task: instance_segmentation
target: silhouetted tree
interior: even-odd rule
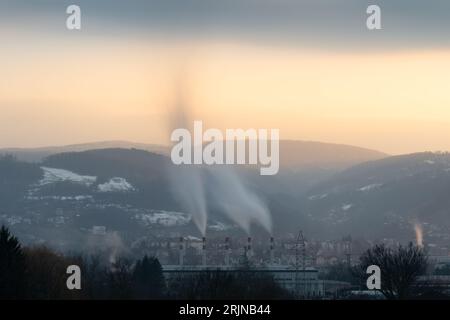
[[[220,270],[206,272],[204,271],[196,275],[179,277],[174,275],[174,279],[170,280],[170,285],[169,292],[177,299],[199,300],[210,299],[243,299],[247,300],[254,299],[287,299],[292,298],[290,294],[276,283],[271,275],[261,272],[257,272],[253,270],[243,270],[235,272],[229,272]]]
[[[114,299],[128,299],[132,298],[132,287],[131,289],[132,281],[132,262],[129,260],[124,258],[120,258],[113,264],[111,269],[107,271],[107,280],[108,286],[109,298]]]
[[[102,264],[100,254],[95,254],[84,257],[82,265],[84,266],[82,274],[83,287],[84,298],[89,299],[104,299],[108,298],[107,288],[108,278],[109,273],[107,271],[106,267]]]
[[[427,264],[427,257],[423,249],[410,243],[407,247],[401,246],[394,249],[388,247],[383,244],[374,246],[363,253],[360,258],[361,264],[355,271],[365,283],[368,276],[365,271],[369,265],[376,265],[380,267],[381,273],[381,288],[380,290],[387,299],[403,299],[415,297],[419,295],[417,283],[418,277],[426,272]]]
[[[23,252],[20,244],[17,238],[11,235],[10,231],[3,225],[0,230],[0,299],[16,299],[23,298],[25,293],[25,261]]]
[[[79,261],[57,253],[50,249],[44,246],[36,246],[38,247],[24,248],[26,264],[27,298],[34,299],[65,299],[80,298],[82,293],[77,290],[68,290],[66,282],[68,276],[66,272],[68,266],[74,264],[78,265],[83,269]]]
[[[158,258],[145,256],[142,260],[138,260],[135,266],[133,273],[133,285],[134,289],[135,297],[139,299],[157,299],[162,298],[164,293],[165,287],[165,280],[162,272],[162,268]]]

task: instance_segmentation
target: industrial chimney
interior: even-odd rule
[[[270,264],[273,265],[274,263],[274,238],[272,237],[270,237]]]
[[[184,241],[183,237],[180,237],[179,242],[179,264],[181,267],[184,263],[184,253],[185,255]]]
[[[246,250],[247,258],[251,258],[252,254],[252,238],[250,237],[248,237],[247,242]]]
[[[202,265],[205,266],[206,266],[206,237],[203,237],[202,240]]]
[[[226,237],[225,240],[225,264],[227,267],[230,263],[230,253],[231,255],[230,241],[229,237]]]

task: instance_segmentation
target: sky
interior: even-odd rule
[[[178,77],[183,77],[185,97],[193,119],[204,121],[205,127],[225,128],[278,128],[282,139],[310,140],[355,145],[395,154],[423,151],[450,150],[450,2],[438,0],[427,1],[405,0],[388,1],[288,0],[145,0],[117,1],[112,0],[46,1],[0,0],[0,147],[32,147],[109,140],[124,140],[153,143],[168,143],[167,123],[171,113]],[[369,31],[366,27],[366,6],[375,3],[381,7],[382,30]],[[66,7],[71,4],[80,5],[82,14],[81,31],[66,30]]]

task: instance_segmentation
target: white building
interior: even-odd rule
[[[106,235],[106,227],[104,226],[93,226],[92,229],[92,234],[97,235]]]

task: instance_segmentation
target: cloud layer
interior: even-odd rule
[[[450,28],[450,2],[445,0],[420,1],[416,0],[379,1],[353,0],[342,1],[332,0],[157,0],[77,0],[77,4],[81,6],[83,15],[83,31],[93,35],[104,36],[136,35],[141,36],[157,36],[165,38],[197,38],[218,39],[222,38],[288,46],[307,46],[341,49],[371,49],[449,47],[450,39],[447,35]],[[19,1],[1,1],[0,6],[0,24],[11,24],[20,29],[39,29],[56,32],[64,32],[65,8],[74,1],[45,0],[38,2],[29,0]],[[381,7],[383,30],[370,33],[365,26],[367,5],[375,3]]]

